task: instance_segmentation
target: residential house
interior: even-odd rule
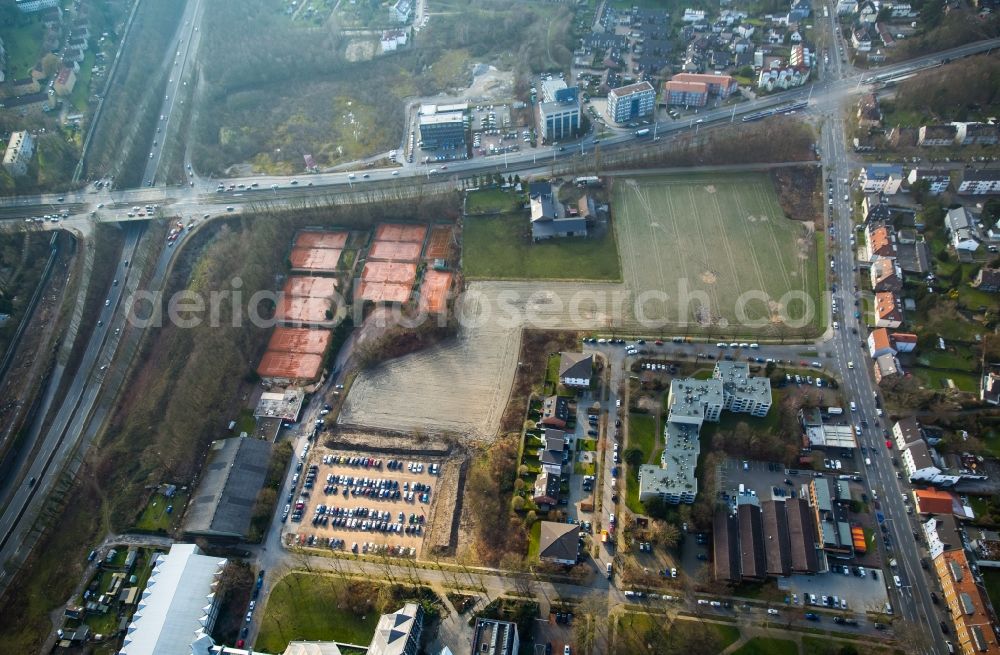
[[[901,269],[894,259],[886,257],[876,257],[872,263],[870,271],[870,277],[873,291],[878,292],[888,292],[896,294],[902,292],[903,282],[903,274]]]
[[[777,89],[784,90],[796,87],[801,86],[807,82],[810,76],[810,70],[803,67],[796,68],[788,67],[777,67],[779,68],[761,69],[758,79],[758,89],[770,92]]]
[[[593,355],[573,352],[564,352],[560,354],[559,377],[559,383],[566,387],[579,388],[590,388],[593,366]]]
[[[972,284],[973,287],[985,292],[995,293],[1000,290],[1000,269],[987,267],[983,266],[977,273]]]
[[[542,521],[540,529],[539,556],[540,561],[569,566],[576,565],[579,553],[579,527],[575,524],[550,521]]]
[[[384,30],[381,35],[380,46],[382,52],[392,52],[406,45],[408,36],[406,30],[402,29],[397,29],[393,30]]]
[[[396,22],[401,23],[405,23],[409,21],[412,10],[412,4],[411,0],[398,0],[390,7],[390,18]]]
[[[896,258],[897,250],[895,231],[890,224],[885,224],[869,223],[866,228],[866,235],[865,254],[868,261],[873,262],[879,258]]]
[[[970,212],[964,207],[958,207],[947,212],[945,219],[946,228],[950,236],[952,246],[958,251],[974,252],[979,248],[981,237]]]
[[[903,321],[903,314],[901,302],[895,294],[887,292],[875,293],[875,323],[876,327],[898,328]]]
[[[929,193],[932,195],[938,195],[948,189],[951,181],[951,176],[948,170],[927,169],[913,168],[908,176],[907,180],[911,187],[919,181],[927,180],[929,187]]]
[[[882,118],[882,114],[877,96],[873,93],[869,93],[862,96],[858,104],[858,108],[856,116],[860,127],[866,128],[875,127],[881,127]]]
[[[862,214],[867,224],[877,223],[882,223],[891,220],[892,215],[887,200],[882,193],[867,193],[862,200]]]
[[[471,653],[475,654],[502,655],[517,655],[519,651],[519,637],[517,623],[479,617],[476,621]]]
[[[550,428],[546,428],[544,432],[544,446],[540,449],[539,456],[540,464],[543,471],[560,478],[562,472],[562,467],[567,461],[568,457],[566,433],[560,430]]]
[[[885,23],[877,22],[874,26],[880,40],[886,48],[892,48],[895,44],[895,40],[890,29]]]
[[[919,128],[918,133],[918,145],[924,147],[937,147],[954,145],[956,141],[958,133],[958,128],[954,125],[924,125]]]
[[[883,355],[888,354],[895,355],[897,351],[893,346],[890,339],[887,328],[876,328],[869,333],[868,340],[868,348],[870,356],[874,360]]]
[[[904,19],[916,16],[916,12],[912,8],[911,4],[907,2],[900,2],[891,1],[883,3],[883,7],[889,9],[891,18],[898,19]]]
[[[535,242],[552,238],[571,237],[585,237],[587,233],[586,219],[579,216],[560,217],[558,213],[556,204],[549,188],[547,192],[530,193],[530,221],[532,237]]]
[[[556,506],[558,502],[561,484],[561,475],[553,474],[544,469],[536,478],[533,490],[532,501],[540,507],[547,505],[551,507]]]
[[[837,15],[846,15],[858,13],[858,0],[837,0],[836,11]]]
[[[861,184],[861,188],[864,193],[881,193],[892,196],[898,192],[903,180],[903,169],[901,165],[895,164],[869,164],[862,168],[859,180]]]
[[[72,93],[76,83],[76,73],[70,68],[63,67],[59,72],[57,76],[53,87],[56,94],[60,96],[67,96]]]
[[[788,23],[798,23],[809,17],[811,14],[811,6],[808,0],[792,0],[787,17]]]
[[[908,333],[894,332],[890,337],[895,348],[898,353],[903,353],[912,352],[916,349],[918,338],[916,334]]]
[[[994,406],[1000,406],[1000,364],[992,363],[988,367],[981,380],[980,400]]]
[[[938,466],[932,457],[929,448],[924,440],[920,439],[901,446],[903,467],[909,479],[915,481],[931,482],[943,473],[942,469]]]
[[[542,413],[542,417],[538,424],[550,427],[561,429],[565,428],[571,417],[571,411],[569,399],[563,396],[553,395],[545,399],[543,403]]]
[[[994,124],[974,123],[954,123],[957,129],[956,142],[960,145],[996,145],[1000,139],[1000,127]]]
[[[1000,169],[986,169],[976,170],[966,169],[961,174],[957,190],[959,194],[981,195],[996,194],[1000,194]]]
[[[916,441],[920,441],[924,440],[924,432],[918,421],[912,417],[906,417],[898,420],[893,426],[892,431],[897,447],[902,448],[904,444],[908,444]]]
[[[863,25],[870,25],[875,23],[879,10],[877,5],[871,0],[864,0],[859,4],[858,17],[859,22]]]
[[[948,610],[944,618],[953,624],[954,636],[951,640],[957,652],[967,655],[997,655],[1000,651],[1000,642],[994,629],[990,602],[983,587],[977,580],[979,576],[978,569],[970,563],[964,548],[958,547],[942,553],[934,559],[934,568],[942,589],[942,599]]]
[[[961,519],[973,519],[972,508],[964,506],[956,494],[946,491],[930,488],[932,489],[918,489],[913,492],[915,511],[919,514],[944,515],[951,515]]]
[[[871,51],[872,47],[872,37],[870,28],[865,24],[861,24],[853,29],[851,35],[851,45],[859,52],[867,53]]]
[[[873,366],[876,384],[880,384],[885,380],[890,380],[903,374],[903,370],[899,361],[894,354],[889,353],[876,357]]]
[[[698,10],[690,8],[686,8],[682,16],[682,21],[686,23],[696,23],[705,22],[706,14],[705,10]]]

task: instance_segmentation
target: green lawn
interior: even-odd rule
[[[378,612],[370,611],[362,615],[356,614],[351,607],[363,607],[364,604],[347,603],[347,607],[341,607],[338,597],[338,587],[330,582],[328,576],[291,573],[280,580],[268,598],[258,639],[254,645],[255,649],[275,653],[282,652],[291,640],[329,641],[333,640],[362,645],[369,643],[379,618]]]
[[[597,451],[597,443],[595,439],[579,439],[577,442],[578,445],[577,450],[582,452],[583,451]]]
[[[798,655],[798,648],[794,641],[771,638],[755,637],[734,652],[734,655]]]
[[[78,112],[83,113],[87,111],[88,105],[87,101],[91,93],[90,87],[95,56],[93,52],[87,52],[81,65],[74,90],[70,98],[70,102]]]
[[[841,649],[845,646],[844,642],[838,641],[834,641],[820,637],[805,635],[802,638],[803,651],[809,655],[839,655],[842,651]],[[880,646],[859,642],[853,644],[860,655],[887,655],[893,653],[893,649],[887,646]]]
[[[652,176],[618,180],[613,190],[612,213],[623,258],[623,277],[633,295],[655,291],[669,295],[668,302],[646,303],[644,319],[684,327],[712,323],[702,331],[711,334],[770,334],[777,336],[815,333],[822,318],[818,300],[826,275],[818,275],[821,240],[805,221],[786,218],[771,179],[765,174],[749,174]]]
[[[628,612],[618,618],[615,633],[615,644],[612,653],[624,653],[629,647],[637,648],[654,640],[677,641],[675,630],[678,625],[708,632],[709,638],[713,637],[718,640],[718,648],[720,652],[738,640],[740,635],[739,629],[735,626],[704,623],[696,626],[690,621],[677,621],[670,624],[664,617],[649,614]],[[686,634],[681,639],[691,636]],[[629,654],[639,651],[633,650]]]
[[[488,217],[466,218],[464,232],[463,265],[468,279],[558,279],[621,280],[621,270],[614,237],[610,234],[600,237],[554,239],[538,243],[531,242],[529,234],[529,220],[526,214],[519,213]]]
[[[25,15],[15,11],[11,2],[11,12],[16,15],[12,25],[3,24],[0,28],[0,33],[7,56],[7,79],[18,79],[26,77],[39,58],[44,34],[44,28],[41,13]]]
[[[531,527],[529,531],[529,536],[527,558],[529,563],[538,559],[540,547],[540,537],[541,521],[536,521]]]
[[[994,607],[1000,606],[1000,570],[985,567],[980,569],[983,576],[985,587],[988,595]]]
[[[161,494],[154,494],[150,499],[135,525],[135,529],[151,532],[164,531],[169,531],[179,519],[183,513],[188,497],[187,493],[177,492],[173,498],[168,499]],[[169,515],[167,512],[167,506],[172,506],[173,510]]]
[[[236,436],[245,431],[249,435],[253,435],[256,427],[256,419],[253,414],[253,410],[249,408],[244,408],[236,419],[237,425],[234,431]]]
[[[629,422],[628,443],[624,452],[633,449],[639,449],[642,453],[642,463],[649,463],[655,446],[656,418],[651,415],[633,413],[629,415]],[[630,510],[641,515],[645,510],[639,499],[638,467],[626,466],[626,504]]]
[[[513,190],[505,191],[498,189],[484,189],[477,191],[469,192],[466,196],[465,213],[469,215],[501,213],[517,211],[524,202],[524,194],[514,192]]]

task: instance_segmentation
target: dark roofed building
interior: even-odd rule
[[[743,579],[762,580],[767,577],[767,570],[763,536],[763,529],[760,507],[749,503],[738,506],[737,514],[739,525],[739,543],[741,572]]]
[[[994,293],[1000,290],[1000,269],[995,268],[983,267],[979,271],[975,277],[972,286],[982,291]]]
[[[184,530],[186,534],[220,538],[245,539],[249,531],[251,517],[257,497],[265,481],[271,454],[271,444],[267,441],[246,437],[236,437],[214,441],[211,446],[201,480],[191,500],[185,521]]]
[[[577,561],[579,549],[578,525],[548,521],[542,521],[540,531],[539,559],[543,561],[567,565],[574,565]]]
[[[785,499],[785,503],[791,560],[791,570],[796,573],[816,573],[819,569],[819,562],[815,542],[816,529],[813,522],[813,516],[806,502],[799,498]]]
[[[593,356],[588,354],[571,352],[563,352],[560,357],[559,374],[559,383],[568,387],[577,387],[588,388],[590,385],[593,367]]]
[[[726,510],[717,510],[714,516],[713,523],[713,554],[714,576],[716,580],[740,582],[739,561],[737,555],[737,519]]]
[[[791,561],[788,528],[788,522],[786,516],[784,502],[774,500],[761,502],[761,514],[767,575],[772,576],[788,576],[791,571]]]
[[[927,147],[930,146],[945,146],[954,144],[958,133],[956,125],[926,125],[919,128],[918,135],[918,145]]]

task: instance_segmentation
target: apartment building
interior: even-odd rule
[[[27,131],[17,131],[12,133],[3,160],[3,166],[12,176],[17,177],[25,175],[30,161],[34,151],[34,144],[33,139]]]
[[[622,124],[652,114],[655,106],[655,90],[648,81],[641,82],[614,89],[609,92],[607,100],[607,115],[609,119],[618,124]]]

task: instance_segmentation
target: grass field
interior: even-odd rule
[[[262,624],[255,648],[268,652],[282,652],[291,640],[341,641],[360,645],[367,644],[374,633],[379,617],[378,612],[356,613],[351,606],[344,608],[339,601],[340,594],[336,585],[326,576],[293,573],[285,577],[276,585],[268,599]]]
[[[509,212],[518,209],[520,204],[525,202],[525,195],[511,191],[503,191],[499,189],[483,189],[468,193],[466,197],[465,212],[470,215]]]
[[[735,175],[648,177],[615,180],[612,204],[625,282],[634,295],[650,294],[651,299],[643,305],[645,320],[681,330],[689,328],[705,333],[747,335],[808,333],[817,330],[820,286],[815,237],[812,224],[788,219],[782,212],[770,178],[764,174],[750,173]]]
[[[654,449],[656,438],[656,420],[654,416],[643,414],[630,414],[629,421],[628,445],[624,452],[635,448],[642,452],[642,463],[649,463]],[[633,512],[641,514],[645,511],[639,499],[638,467],[627,466],[626,481],[626,504]]]
[[[794,641],[771,638],[755,637],[734,652],[734,655],[797,655],[799,651],[797,646]]]
[[[183,514],[187,501],[187,493],[179,492],[172,498],[168,499],[161,494],[154,494],[150,499],[135,525],[135,529],[152,532],[163,531],[169,531]],[[170,513],[166,512],[169,505],[173,508]]]
[[[987,569],[983,568],[982,573],[987,593],[994,607],[1000,606],[1000,571],[993,569]]]
[[[467,278],[497,280],[523,279],[621,280],[621,270],[614,237],[609,233],[601,237],[555,239],[545,242],[533,243],[528,236],[529,220],[525,214],[504,214],[499,216],[467,218],[464,229],[463,265]]]

